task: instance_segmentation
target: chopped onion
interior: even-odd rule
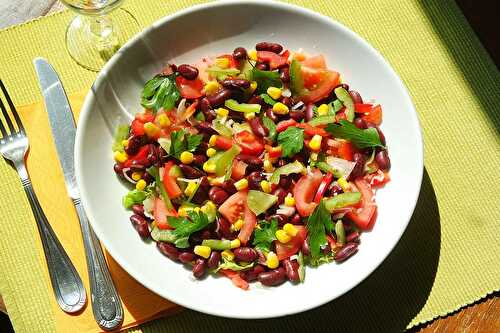
[[[163,181],[164,169],[163,167],[160,167],[158,171],[159,173],[160,180]]]
[[[338,158],[331,156],[326,157],[326,162],[335,169],[341,172],[344,176],[344,178],[348,178],[350,174],[354,168],[356,164],[355,162],[350,161]]]
[[[181,119],[183,114],[185,113],[186,109],[185,105],[186,101],[186,100],[184,97],[179,103],[177,107],[176,118],[177,119]]]
[[[339,141],[332,139],[328,139],[327,141],[327,145],[330,147],[334,147],[336,148],[340,147],[341,143]]]
[[[284,205],[280,205],[276,212],[278,214],[284,215],[288,217],[291,217],[295,212],[295,207],[286,206]]]
[[[151,218],[154,218],[152,214],[154,207],[154,197],[152,196],[148,196],[143,202],[144,211],[144,215]]]
[[[199,183],[201,182],[201,178],[192,179],[182,178],[177,178],[178,181],[180,181],[188,183],[192,182]]]
[[[122,171],[123,175],[125,179],[133,184],[134,184],[137,182],[133,180],[133,179],[129,177],[127,173],[130,169],[131,168],[124,168]]]
[[[304,103],[301,101],[300,101],[293,106],[292,107],[291,109],[293,110],[297,110],[301,108],[303,105],[304,107]]]
[[[285,97],[291,97],[291,93],[290,89],[286,88],[288,89],[284,89],[282,92],[282,96]]]

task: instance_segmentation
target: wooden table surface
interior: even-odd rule
[[[475,304],[464,308],[446,317],[437,319],[425,325],[421,325],[409,331],[413,333],[462,332],[500,332],[500,300],[499,293],[495,293]],[[65,7],[57,0],[0,0],[0,29],[15,24],[16,24],[63,9]],[[498,48],[498,35],[493,25],[483,25],[482,21],[489,21],[478,19],[477,10],[472,0],[457,0],[457,2],[464,12],[469,21],[490,53],[493,59],[497,60],[497,66],[499,66],[498,62],[499,56],[497,52]],[[500,12],[494,9],[498,9],[498,2],[490,5],[491,11],[485,10],[480,14],[488,12],[492,14]],[[0,311],[7,313],[6,308],[0,294]]]

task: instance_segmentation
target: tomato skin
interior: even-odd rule
[[[319,203],[323,197],[324,194],[328,188],[333,179],[333,175],[331,173],[327,173],[322,180],[315,195],[314,200],[315,203],[319,204]]]
[[[277,158],[281,156],[282,154],[282,147],[280,146],[274,147],[270,145],[265,145],[265,148],[268,153],[270,159],[271,158]]]
[[[280,67],[286,64],[289,57],[284,54],[285,55],[279,55],[273,52],[269,51],[257,51],[257,58],[259,61],[269,63],[270,69],[272,70]]]
[[[164,167],[163,180],[162,180],[165,187],[165,189],[169,197],[172,199],[176,198],[182,195],[182,192],[176,181],[176,178],[170,175],[171,168],[176,165],[171,161],[170,161],[166,163]]]
[[[249,283],[242,278],[241,277],[239,273],[228,269],[220,269],[219,272],[229,278],[235,286],[239,288],[244,290],[248,290],[249,288]]]
[[[189,99],[195,99],[203,96],[202,90],[204,85],[202,80],[198,78],[194,80],[188,80],[181,76],[176,76],[176,84],[182,97]]]
[[[342,142],[338,150],[339,157],[346,160],[351,161],[353,160],[353,147],[351,142]]]
[[[293,193],[296,202],[296,206],[298,213],[302,216],[309,216],[313,212],[317,205],[317,204],[312,201],[323,178],[322,174],[319,170],[315,169],[313,173],[302,176],[296,184],[294,188]]]
[[[153,214],[156,224],[157,225],[159,229],[173,229],[168,223],[167,217],[170,216],[177,216],[177,214],[174,209],[174,211],[169,211],[166,207],[165,202],[158,197],[156,197],[154,203]]]
[[[355,111],[357,113],[368,113],[372,111],[372,109],[373,105],[368,103],[354,103]]]
[[[239,235],[238,233],[238,238],[243,245],[246,245],[252,234],[257,224],[257,220],[256,216],[249,208],[245,200],[244,209],[244,224],[240,231]]]
[[[324,72],[323,70],[312,68],[306,67],[302,67],[302,75],[304,83],[304,87],[308,89],[310,89],[320,83],[323,78]]]
[[[325,130],[323,128],[317,127],[312,126],[306,123],[298,123],[296,126],[296,127],[303,128],[306,135],[313,136],[317,134],[323,136],[321,137],[326,137],[330,136],[330,133],[329,133]]]
[[[245,175],[246,169],[248,165],[247,164],[243,162],[238,160],[234,160],[232,166],[232,171],[231,176],[234,180],[238,180],[242,179]]]
[[[215,144],[216,147],[223,150],[227,150],[231,148],[233,143],[231,139],[221,136],[217,136]]]
[[[145,145],[140,148],[138,152],[134,155],[129,157],[128,160],[122,165],[126,168],[128,168],[135,164],[142,165],[146,165],[148,162],[147,157],[149,153],[149,149],[150,147],[149,145]]]
[[[141,136],[145,134],[144,127],[144,123],[137,119],[134,119],[131,123],[131,133],[135,136]]]
[[[242,149],[241,154],[256,156],[260,155],[264,149],[264,144],[262,140],[253,134],[245,130],[238,133],[234,136],[234,142]]]
[[[381,124],[382,120],[382,109],[380,105],[375,105],[377,106],[373,107],[369,113],[361,116],[362,119],[366,121],[374,124],[378,126],[379,125]]]
[[[361,193],[362,197],[361,202],[361,207],[356,210],[346,213],[347,217],[355,223],[360,229],[364,230],[371,229],[376,218],[377,211],[377,207],[373,199],[374,195],[372,191],[369,183],[364,179],[359,177],[353,182]]]
[[[323,77],[322,81],[318,84],[315,89],[310,91],[306,94],[301,97],[302,101],[305,103],[314,103],[328,96],[330,93],[339,83],[340,76],[339,73],[332,71],[326,71],[326,69],[323,73]]]
[[[143,123],[149,122],[153,122],[155,118],[155,117],[152,112],[147,111],[143,113],[138,113],[135,115],[135,119],[138,120]]]
[[[276,131],[279,133],[286,130],[289,127],[293,127],[298,125],[298,122],[293,119],[289,119],[287,120],[283,120],[279,122],[276,126]]]
[[[297,235],[292,238],[288,243],[284,244],[278,241],[275,241],[276,251],[277,256],[280,261],[289,257],[297,253],[302,247],[303,242],[307,239],[307,230],[305,226],[295,225],[298,231]]]
[[[240,217],[243,212],[244,212],[247,200],[247,192],[239,191],[230,196],[221,206],[219,206],[218,210],[222,216],[228,220],[231,224],[235,223]]]

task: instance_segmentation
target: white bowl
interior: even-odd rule
[[[180,305],[209,314],[237,318],[264,318],[293,314],[319,306],[336,298],[353,288],[378,267],[398,242],[410,219],[419,193],[423,170],[423,145],[418,119],[407,90],[392,68],[376,50],[360,37],[343,25],[317,13],[296,6],[270,1],[245,1],[231,2],[223,1],[192,7],[160,20],[128,42],[106,65],[100,73],[86,99],[80,115],[76,140],[76,172],[83,203],[92,226],[101,241],[112,256],[128,273],[150,290]],[[366,100],[374,99],[382,105],[384,114],[382,129],[385,134],[392,163],[391,182],[377,193],[378,218],[373,231],[363,234],[359,252],[343,264],[327,264],[315,269],[307,266],[305,283],[295,285],[286,283],[278,287],[266,288],[252,284],[249,292],[238,289],[226,278],[209,277],[200,281],[194,280],[190,271],[164,257],[156,248],[155,244],[141,241],[129,220],[130,213],[122,207],[121,198],[127,191],[114,174],[111,148],[113,131],[117,124],[128,122],[129,115],[141,110],[140,93],[144,83],[170,61],[177,64],[194,62],[202,56],[231,52],[237,45],[251,49],[259,41],[275,41],[292,50],[303,49],[311,54],[325,54],[329,67],[340,72],[343,80],[360,93]]]

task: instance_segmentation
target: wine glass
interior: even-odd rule
[[[139,30],[138,22],[132,14],[126,10],[118,7],[122,4],[123,0],[61,0],[67,7],[77,13],[68,26],[66,33],[66,48],[71,57],[80,65],[92,71],[99,71],[111,56],[132,36]]]

